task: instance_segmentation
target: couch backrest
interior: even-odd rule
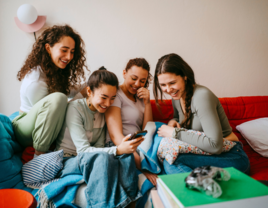
[[[247,97],[241,97],[223,98],[219,98],[220,101],[223,107],[228,118],[230,124],[233,129],[233,131],[237,131],[235,127],[238,125],[247,121],[253,120],[258,118],[267,117],[268,117],[268,96],[249,96]]]
[[[166,123],[173,118],[173,110],[172,101],[170,100],[166,100],[163,102],[159,102],[159,109],[157,106],[155,100],[151,100],[151,104],[152,108],[153,116],[154,121],[158,121]]]

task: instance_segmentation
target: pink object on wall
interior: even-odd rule
[[[15,22],[18,27],[25,32],[29,32],[29,33],[38,31],[39,30],[43,27],[46,21],[46,16],[38,16],[37,20],[33,23],[31,24],[25,24],[21,22],[18,18],[19,17],[15,17]]]

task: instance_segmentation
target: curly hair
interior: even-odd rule
[[[28,56],[23,66],[16,76],[20,82],[27,74],[32,72],[30,71],[38,66],[40,66],[47,78],[46,82],[48,87],[48,93],[61,92],[67,95],[70,93],[70,89],[75,87],[75,85],[80,84],[82,80],[85,80],[84,68],[89,71],[89,70],[86,64],[85,50],[85,46],[84,42],[78,33],[72,29],[69,25],[60,26],[56,25],[47,29],[43,32],[34,44],[31,52]],[[64,36],[71,37],[75,42],[75,50],[73,59],[69,63],[64,70],[59,70],[57,66],[53,62],[49,54],[45,48],[45,44],[48,43],[52,47],[61,40]]]
[[[185,118],[181,124],[182,127],[187,128],[189,129],[191,125],[192,111],[191,113],[191,100],[193,95],[194,89],[193,85],[196,84],[193,70],[192,69],[179,55],[175,54],[169,54],[160,58],[157,63],[155,71],[153,89],[155,100],[158,106],[159,106],[158,96],[158,92],[160,92],[160,97],[162,102],[163,100],[163,93],[158,80],[158,75],[165,73],[172,73],[182,77],[187,77],[187,80],[185,82],[185,91],[186,95],[185,100]]]
[[[145,60],[147,59],[141,58],[137,58],[133,59],[130,59],[126,66],[125,70],[127,71],[133,66],[141,67],[142,68],[148,71],[148,77],[145,84],[144,88],[148,88],[149,87],[149,83],[150,83],[152,79],[152,75],[150,73],[150,68],[149,63]]]

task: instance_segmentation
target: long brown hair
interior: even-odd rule
[[[169,54],[164,56],[159,59],[155,69],[153,89],[155,99],[157,104],[158,104],[159,93],[160,91],[160,97],[162,102],[163,100],[163,93],[158,80],[158,75],[165,73],[172,73],[182,77],[187,77],[187,79],[185,82],[185,91],[186,95],[185,102],[185,108],[186,112],[185,114],[185,118],[181,124],[181,126],[186,128],[190,128],[191,124],[192,113],[191,110],[191,101],[193,94],[194,89],[193,85],[196,84],[193,70],[192,69],[179,55],[175,54]]]
[[[70,94],[70,88],[72,88],[76,85],[81,83],[82,80],[85,80],[84,72],[84,68],[89,71],[86,63],[85,50],[85,46],[84,42],[78,33],[73,30],[69,25],[59,26],[55,25],[47,29],[42,33],[34,44],[31,52],[28,56],[23,66],[17,75],[18,80],[20,81],[25,77],[27,73],[31,73],[31,70],[39,66],[45,74],[47,78],[46,82],[48,87],[48,93],[61,92],[65,94]],[[64,36],[71,37],[75,42],[75,48],[74,57],[66,67],[65,69],[59,69],[53,62],[46,49],[45,48],[45,44],[48,43],[52,47],[61,40]]]
[[[130,59],[126,66],[125,70],[127,71],[133,66],[141,67],[142,68],[148,71],[148,77],[145,83],[144,88],[148,88],[149,84],[152,79],[152,75],[150,73],[150,66],[148,62],[147,63],[146,59],[142,58],[133,58],[135,59]]]

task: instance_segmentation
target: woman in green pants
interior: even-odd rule
[[[13,120],[13,125],[15,134],[18,141],[23,147],[34,146],[36,156],[45,153],[49,148],[58,135],[61,129],[63,124],[68,100],[67,97],[71,98],[75,96],[81,98],[86,96],[86,85],[80,84],[85,79],[84,72],[84,68],[88,69],[86,65],[86,60],[84,47],[84,43],[80,35],[69,26],[54,26],[47,29],[43,32],[34,44],[32,50],[20,71],[17,74],[18,80],[22,82],[20,93],[21,104],[20,109],[20,115]]]

